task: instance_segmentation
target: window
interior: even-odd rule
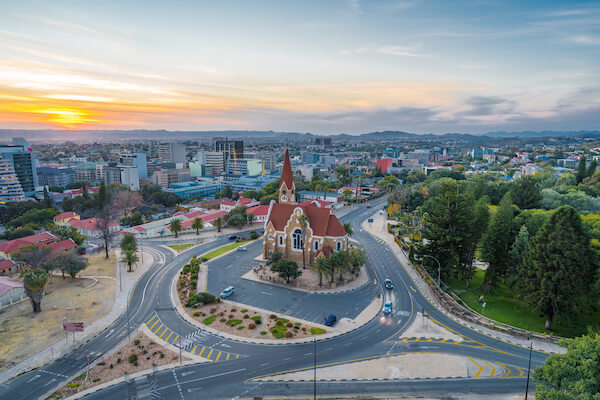
[[[283,246],[283,236],[279,236],[279,246]]]
[[[319,243],[320,242],[316,241],[314,243],[314,250],[317,251],[319,250]]]
[[[336,250],[338,251],[342,249],[342,244],[339,240],[337,243]]]
[[[293,248],[296,249],[302,249],[303,247],[303,243],[302,232],[300,229],[296,229],[293,233],[292,237],[293,241]]]

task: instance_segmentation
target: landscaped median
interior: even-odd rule
[[[197,242],[199,243],[195,243],[175,244],[170,245],[166,246],[176,251],[177,252],[182,252],[192,247],[204,243],[202,242]]]
[[[224,254],[241,246],[250,242],[250,240],[246,241],[242,241],[236,242],[231,243],[209,252],[201,256],[201,261],[205,262]]]

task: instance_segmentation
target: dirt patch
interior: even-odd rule
[[[73,380],[53,394],[50,398],[63,398],[92,387],[118,378],[127,374],[131,374],[153,368],[153,367],[176,363],[179,359],[179,354],[172,351],[158,344],[145,334],[141,333],[110,356],[103,358],[90,370],[86,380],[86,372]],[[182,360],[186,361],[190,359],[184,356]]]
[[[115,267],[116,261],[114,252],[109,252],[110,258],[108,259],[105,258],[105,252],[98,252],[87,257],[89,264],[87,268],[79,274],[82,276],[105,276],[116,277],[116,269]]]
[[[302,321],[284,317],[274,314],[251,309],[245,306],[238,306],[227,303],[221,302],[207,305],[196,308],[185,308],[186,312],[199,323],[229,334],[249,338],[272,339],[283,339],[302,338],[318,336],[327,332],[322,328],[309,325]]]
[[[53,343],[65,338],[62,325],[63,321],[76,322],[83,322],[86,326],[108,314],[114,302],[115,288],[115,283],[114,279],[77,278],[73,279],[68,276],[65,280],[55,274],[46,288],[46,294],[43,298],[41,306],[43,312],[35,314],[28,300],[19,303],[0,311],[0,370],[4,370],[29,357],[43,350]],[[92,257],[90,266],[81,275],[108,275],[111,269],[108,262],[103,262]],[[113,255],[111,259],[113,275],[114,271],[115,260]]]

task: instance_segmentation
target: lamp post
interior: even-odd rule
[[[530,376],[531,359],[532,355],[532,341],[531,334],[528,334],[528,338],[530,342],[529,362],[528,363],[528,372],[527,376],[526,389],[525,400],[527,400],[528,396],[528,391]]]
[[[442,285],[441,284],[441,265],[439,261],[436,257],[429,255],[424,255],[421,257],[426,258],[431,258],[435,260],[437,262],[438,266],[438,286]]]
[[[314,364],[313,383],[313,399],[316,400],[316,349],[317,341],[315,337],[314,342]]]

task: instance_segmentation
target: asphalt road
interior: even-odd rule
[[[383,206],[384,200],[378,200],[372,208],[360,207],[344,216],[341,220],[353,223],[355,239],[367,250],[369,279],[378,281],[346,294],[330,295],[315,295],[239,279],[240,275],[252,267],[252,259],[260,245],[249,246],[249,252],[237,252],[216,261],[209,269],[209,291],[218,292],[226,286],[233,284],[238,288],[237,301],[316,321],[331,311],[341,316],[356,316],[361,305],[366,305],[378,291],[394,304],[394,312],[388,316],[381,314],[359,329],[337,337],[316,342],[317,366],[406,352],[439,352],[464,355],[505,364],[510,370],[506,377],[355,382],[317,382],[318,395],[352,394],[411,394],[446,395],[450,393],[512,393],[524,391],[529,350],[482,334],[458,323],[442,314],[419,292],[406,271],[388,247],[362,230],[360,223]],[[205,348],[212,350],[212,362],[175,368],[112,386],[85,397],[91,399],[139,399],[143,398],[182,399],[252,397],[282,395],[313,395],[313,383],[255,382],[251,378],[296,369],[311,369],[315,356],[315,344],[263,345],[244,343],[209,334],[187,323],[173,310],[170,287],[173,278],[193,254],[201,254],[229,242],[226,237],[218,237],[212,242],[201,245],[177,257],[157,246],[145,244],[160,260],[141,280],[132,296],[129,313],[131,326],[149,322],[160,324],[185,339],[186,350]],[[107,351],[127,334],[126,317],[121,317],[104,332],[86,345],[49,366],[18,377],[0,387],[0,399],[37,398],[63,383],[85,366],[87,353],[93,359]],[[400,341],[399,336],[414,318],[417,311],[425,311],[434,320],[463,336],[463,343],[448,342]],[[548,355],[533,351],[532,368],[542,363]],[[382,285],[385,278],[391,278],[395,285],[394,290],[385,290]]]

